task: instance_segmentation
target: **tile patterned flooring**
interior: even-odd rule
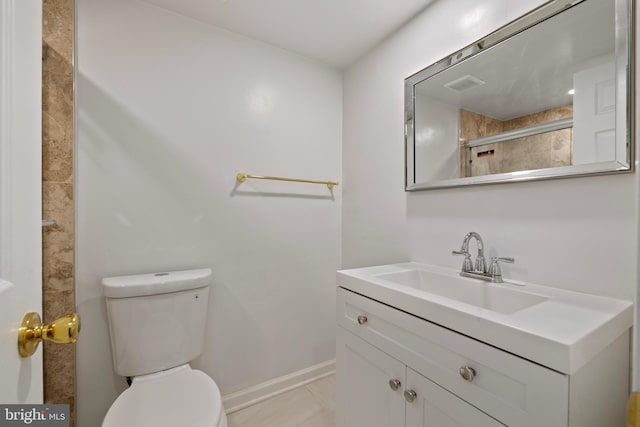
[[[229,427],[335,427],[336,423],[335,412],[335,374],[329,376],[308,384],[228,415]]]

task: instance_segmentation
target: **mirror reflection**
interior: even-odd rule
[[[550,3],[447,58],[406,79],[407,189],[423,189],[483,183],[629,170],[631,165],[627,131],[627,25],[626,2],[613,0],[585,0],[581,2],[558,1]]]

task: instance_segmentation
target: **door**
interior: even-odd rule
[[[574,73],[574,99],[573,164],[577,165],[598,162],[612,161],[616,160],[616,93],[615,64],[612,59],[599,65]]]
[[[402,390],[405,372],[405,365],[342,328],[337,327],[337,427],[353,427],[357,426],[376,427],[399,427],[405,425],[404,408],[404,401]],[[393,379],[399,381],[391,387]]]
[[[504,427],[504,424],[500,423],[493,418],[411,369],[407,367],[407,374],[406,387],[409,392],[413,391],[413,397],[409,398],[406,407],[406,427]]]
[[[41,83],[42,7],[41,0],[0,0],[0,379],[0,403],[42,403],[42,351],[38,350],[32,357],[24,358],[19,356],[17,344],[18,332],[23,316],[28,312],[41,312],[42,248],[41,207]]]

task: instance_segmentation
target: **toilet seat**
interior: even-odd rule
[[[130,387],[121,394],[112,405],[104,419],[101,427],[174,427],[178,426],[201,427],[226,427],[226,416],[223,409],[220,391],[214,381],[204,373],[185,364],[178,367],[156,373],[135,377]]]

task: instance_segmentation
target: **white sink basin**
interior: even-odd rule
[[[498,285],[479,280],[445,275],[423,270],[411,269],[405,271],[375,275],[380,279],[451,299],[485,309],[507,314],[515,312],[546,301],[547,297],[524,292],[516,288],[510,289],[502,285]]]
[[[500,284],[459,276],[459,270],[411,262],[337,271],[337,282],[339,286],[507,351],[561,372],[572,374],[633,325],[633,304],[628,301],[526,283],[506,281]]]

